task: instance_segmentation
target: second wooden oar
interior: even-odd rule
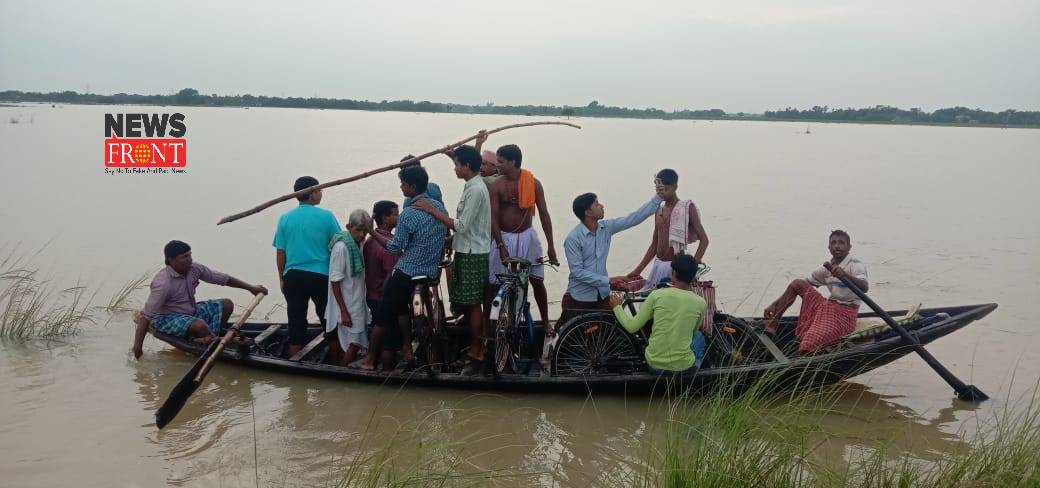
[[[250,209],[221,219],[216,225],[229,223],[259,212],[274,205],[314,191],[358,180],[381,173],[414,164],[424,159],[442,152],[444,148],[439,148],[409,159],[380,168],[349,177],[331,181],[300,190],[274,199]],[[581,129],[579,125],[566,122],[554,121],[542,121],[507,125],[484,132],[488,135],[509,129],[523,127],[542,125],[561,125]],[[479,137],[479,133],[445,147],[453,148],[462,145]]]
[[[243,313],[219,340],[214,340],[207,349],[198,359],[190,370],[173,389],[166,400],[155,413],[156,425],[160,429],[167,425],[179,412],[183,407],[188,399],[198,387],[213,366],[228,342],[241,327],[250,314],[265,296],[262,292],[254,296],[253,300]]]
[[[973,385],[967,385],[956,377],[928,352],[916,337],[912,335],[852,282],[848,278],[835,276],[865,303],[894,330],[900,335],[905,342],[913,347],[919,356],[953,388],[958,398],[964,401],[978,402],[985,401],[990,397]],[[829,270],[833,272],[833,266],[830,262],[823,265]]]

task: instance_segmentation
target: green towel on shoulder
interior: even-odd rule
[[[343,231],[333,236],[329,246],[330,251],[338,241],[344,242],[347,248],[350,262],[350,277],[356,276],[364,272],[364,264],[361,250],[356,242],[348,231]]]

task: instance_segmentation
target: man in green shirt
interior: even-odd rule
[[[621,297],[613,293],[609,299],[616,318],[625,330],[633,334],[653,319],[653,326],[645,352],[645,357],[650,371],[656,373],[692,373],[695,369],[695,356],[691,348],[693,336],[702,321],[706,308],[706,301],[691,290],[698,266],[692,255],[680,254],[671,263],[671,287],[663,288],[652,291],[635,316],[630,315],[622,306]]]
[[[484,314],[482,306],[489,267],[488,259],[491,243],[491,212],[488,188],[480,175],[481,155],[473,146],[463,145],[452,150],[447,148],[444,153],[453,159],[456,176],[466,182],[454,219],[437,209],[427,200],[416,201],[411,207],[427,212],[454,232],[451,245],[454,255],[450,286],[451,302],[465,313],[471,332],[471,341],[468,357],[457,366],[466,368],[465,373],[473,374],[483,361]]]

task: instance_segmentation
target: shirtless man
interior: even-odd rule
[[[678,175],[673,169],[663,169],[654,177],[655,191],[664,201],[655,216],[655,226],[650,244],[643,258],[634,270],[627,276],[631,278],[638,278],[647,265],[653,261],[653,266],[646,281],[646,289],[655,289],[660,282],[669,278],[671,273],[671,262],[677,254],[685,253],[688,244],[698,242],[697,248],[693,256],[696,262],[701,263],[709,243],[708,237],[703,227],[696,205],[690,200],[681,201],[677,194]],[[672,216],[683,213],[687,214],[687,222],[683,225],[672,225]],[[685,209],[675,212],[676,205],[686,205]],[[681,233],[684,226],[686,231],[684,237]]]
[[[545,234],[548,247],[547,257],[552,265],[559,265],[553,238],[551,218],[546,205],[542,184],[528,170],[521,170],[522,153],[518,146],[511,144],[500,147],[496,152],[498,172],[501,176],[489,187],[491,208],[492,242],[489,259],[490,276],[489,281],[493,288],[499,283],[496,274],[506,272],[502,261],[511,256],[526,258],[532,263],[542,256],[543,249],[537,233],[532,227],[535,209],[539,215],[542,229]],[[548,302],[544,279],[544,266],[532,265],[530,269],[530,282],[543,324],[548,322]]]

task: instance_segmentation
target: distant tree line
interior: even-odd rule
[[[762,116],[767,119],[870,122],[953,124],[968,124],[1040,126],[1040,111],[1019,111],[1010,109],[1000,112],[993,112],[963,107],[944,108],[929,112],[917,108],[905,109],[883,105],[878,105],[871,108],[855,108],[833,109],[826,106],[818,106],[805,110],[790,108],[774,111],[766,111]]]
[[[244,95],[206,95],[193,88],[185,88],[172,95],[143,95],[122,93],[107,95],[69,91],[42,93],[38,92],[0,91],[0,101],[78,104],[156,105],[301,108],[448,113],[501,114],[511,115],[678,119],[801,120],[847,122],[964,124],[1040,126],[1040,112],[1008,110],[997,113],[963,107],[943,108],[930,113],[914,107],[908,110],[881,105],[870,108],[831,109],[826,106],[818,106],[805,110],[790,108],[766,112],[762,114],[728,113],[720,109],[666,111],[655,108],[638,109],[605,105],[593,101],[583,106],[521,105],[497,105],[493,103],[470,105],[406,100],[378,101],[325,98],[275,97]]]

